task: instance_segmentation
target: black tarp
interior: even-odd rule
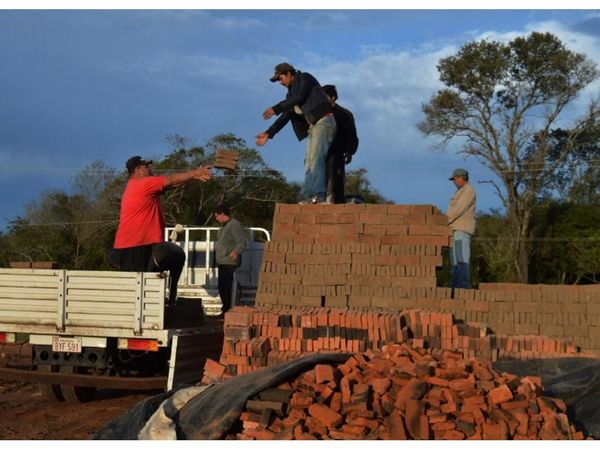
[[[498,371],[512,373],[521,377],[531,375],[541,377],[545,396],[561,398],[567,405],[569,419],[575,424],[577,429],[594,437],[600,437],[600,359],[594,358],[570,358],[543,359],[524,361],[514,360],[494,362],[494,368]]]
[[[215,385],[188,401],[174,417],[178,439],[221,439],[228,432],[244,409],[246,401],[263,390],[293,379],[316,364],[327,363],[343,363],[350,354],[315,354],[245,375],[236,377]],[[497,371],[513,373],[521,377],[529,375],[541,376],[544,388],[544,395],[563,399],[567,405],[570,420],[575,423],[578,430],[583,430],[586,435],[600,436],[600,359],[584,358],[559,358],[524,361],[519,360],[495,362],[494,367]],[[170,394],[162,394],[145,400],[137,405],[131,410],[110,422],[97,432],[91,439],[135,439],[149,418]]]
[[[247,400],[264,390],[295,378],[303,372],[309,370],[317,364],[331,363],[336,364],[346,361],[351,354],[332,353],[330,354],[315,354],[290,361],[231,379],[214,385],[185,404],[174,418],[178,439],[221,439],[234,424],[245,407]],[[126,413],[113,420],[95,433],[91,439],[135,439],[150,417],[170,394],[162,394],[145,400]]]

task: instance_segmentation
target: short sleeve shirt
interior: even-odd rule
[[[129,179],[122,197],[119,226],[115,237],[114,248],[120,249],[163,242],[163,232],[165,224],[159,199],[164,190],[165,176],[150,176],[138,179]]]

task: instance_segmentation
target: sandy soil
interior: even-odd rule
[[[56,439],[71,440],[83,440],[87,439],[107,422],[133,407],[137,403],[158,392],[129,393],[105,390],[98,391],[94,401],[87,403],[52,402],[43,400],[36,384],[20,382],[0,380],[0,439],[25,440],[52,440]]]

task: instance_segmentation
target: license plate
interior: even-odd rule
[[[82,349],[82,339],[79,337],[71,337],[73,338],[66,337],[52,336],[52,350],[56,352],[81,353]]]

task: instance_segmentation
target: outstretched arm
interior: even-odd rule
[[[165,176],[165,182],[163,188],[166,189],[171,189],[188,183],[194,180],[206,181],[210,180],[212,176],[211,167],[209,166],[201,166],[197,168],[189,171],[177,173],[173,173]]]

